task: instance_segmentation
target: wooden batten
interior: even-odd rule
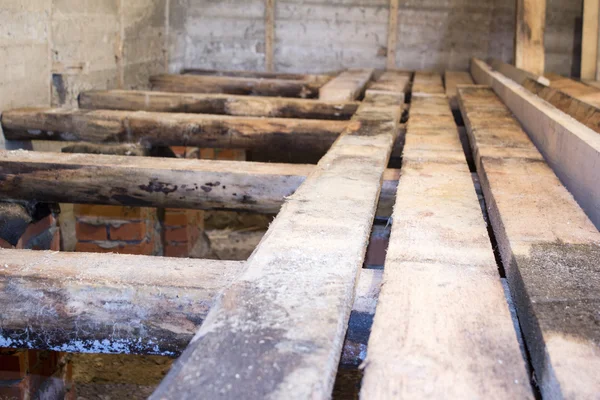
[[[373,76],[374,70],[372,69],[361,69],[357,70],[348,70],[341,73],[320,88],[319,93],[319,99],[323,101],[352,101],[357,99],[363,92],[366,86]]]
[[[323,84],[332,79],[332,74],[307,74],[260,71],[237,71],[215,70],[203,69],[187,68],[182,70],[182,74],[196,75],[229,77],[250,78],[278,79],[287,80],[302,80],[319,82]]]
[[[374,103],[384,103],[391,105],[401,105],[405,103],[406,94],[410,91],[410,84],[412,73],[403,71],[386,71],[375,81],[369,83],[363,101]]]
[[[350,119],[358,107],[359,102],[325,102],[314,100],[273,97],[244,96],[221,94],[208,94],[176,93],[149,91],[129,91],[112,90],[108,91],[93,91],[81,93],[79,97],[79,107],[85,109],[95,109],[156,112],[194,113],[240,116],[317,119],[345,120]]]
[[[463,87],[458,89],[462,112],[476,159],[477,169],[500,253],[538,385],[544,398],[593,398],[600,390],[600,379],[597,372],[600,367],[600,318],[597,312],[600,301],[600,233],[560,182],[507,107],[490,87]],[[529,94],[518,97],[506,97],[509,106],[519,99],[519,106],[531,116],[535,116],[533,95]],[[519,92],[497,76],[498,81],[508,86],[503,89],[495,85],[502,96],[515,96]],[[586,156],[572,156],[578,160]]]
[[[497,59],[492,59],[490,63],[491,67],[495,70],[501,73],[519,84],[523,85],[526,79],[530,79],[535,81],[543,85],[548,86],[550,85],[550,80],[546,77],[535,74],[522,69],[517,68],[514,66],[501,61]]]

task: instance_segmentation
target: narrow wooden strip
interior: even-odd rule
[[[517,0],[515,46],[515,65],[516,67],[537,75],[543,75],[545,67],[545,58],[544,37],[546,20],[546,0]]]
[[[0,269],[0,300],[4,306],[0,323],[0,346],[85,353],[152,354],[175,356],[181,354],[206,316],[218,293],[235,281],[245,271],[245,262],[184,259],[110,254],[51,252],[14,250],[0,250],[3,265]],[[373,315],[381,281],[381,271],[361,270],[353,312]],[[350,325],[353,335],[359,337],[365,334],[364,327]],[[357,343],[347,343],[349,350]]]
[[[440,74],[433,72],[426,72],[420,71],[416,72],[412,89],[412,93],[418,95],[422,95],[445,96],[445,91],[443,85],[442,79]]]
[[[265,68],[267,72],[274,72],[274,51],[275,29],[275,0],[265,0]]]
[[[593,398],[600,390],[600,379],[597,372],[600,367],[600,316],[597,311],[600,306],[600,234],[566,189],[545,162],[509,110],[490,88],[474,87],[461,87],[459,91],[462,111],[472,145],[478,155],[477,168],[489,214],[535,373],[535,378],[544,398]],[[510,125],[504,122],[508,118],[513,118],[514,123]],[[521,108],[532,102],[521,101]]]
[[[396,53],[398,30],[398,20],[399,0],[390,0],[389,7],[388,32],[387,30],[388,37],[387,40],[387,53],[386,66],[387,70],[396,68]]]
[[[385,264],[383,282],[367,352],[361,395],[362,399],[433,398],[533,398],[524,362],[522,358],[478,200],[447,99],[443,97],[413,95],[404,150],[402,172],[397,194],[397,205],[394,212],[392,231]],[[422,116],[431,121],[440,120],[432,127],[412,123],[413,118]],[[413,85],[422,87],[418,73]],[[428,84],[432,92],[442,88],[436,88]]]
[[[554,88],[562,91],[573,97],[581,100],[592,99],[598,101],[597,97],[600,93],[600,89],[566,77],[551,73],[545,75],[550,82],[550,86]]]
[[[12,140],[57,140],[103,142],[143,142],[153,145],[210,147],[224,148],[271,149],[325,152],[349,123],[345,121],[326,121],[297,119],[220,116],[201,114],[160,113],[101,110],[59,109],[39,108],[41,109],[22,109],[6,111],[2,114],[2,127],[6,138]]]
[[[506,76],[516,82],[522,85],[526,79],[531,79],[537,82],[546,86],[550,86],[550,80],[543,76],[537,75],[522,69],[517,68],[514,66],[501,61],[497,59],[492,59],[490,63],[492,68]]]
[[[595,88],[600,89],[600,81],[596,80],[585,80],[583,81],[586,85],[591,86]]]
[[[182,74],[229,77],[252,78],[282,79],[285,80],[302,80],[319,82],[324,83],[332,79],[332,75],[328,74],[307,74],[291,73],[275,72],[253,71],[237,71],[217,70],[199,69],[190,68],[186,69],[183,69]]]
[[[293,80],[270,78],[261,78],[218,76],[192,75],[175,75],[163,74],[150,77],[150,80],[153,90],[168,92],[205,93],[219,93],[245,95],[272,96],[292,97],[309,98],[316,97],[323,82],[308,80]]]
[[[596,79],[598,60],[599,13],[600,5],[599,0],[583,0],[583,15],[581,53],[581,64],[580,75],[581,79],[591,80]]]
[[[201,94],[146,91],[111,91],[94,91],[84,92],[79,95],[79,107],[85,109],[98,109],[159,112],[196,113],[241,116],[318,119],[346,120],[351,118],[358,108],[359,102],[325,102],[316,100],[273,97],[241,96],[222,94]]]
[[[493,71],[484,63],[474,59],[471,65],[473,78],[479,83],[485,80],[490,80],[497,95],[501,98],[520,121],[541,153],[563,183],[595,224],[600,228],[600,175],[596,172],[600,166],[600,135],[582,124],[561,112],[554,107],[514,82],[498,73]]]
[[[352,119],[357,123],[348,127],[293,196],[289,197],[263,239],[248,262],[248,270],[217,301],[195,338],[151,398],[156,399],[195,398],[201,391],[206,398],[236,399],[240,398],[325,399],[330,398],[352,302],[356,279],[362,264],[383,176],[397,132],[401,108],[363,104]]]
[[[294,193],[314,169],[313,165],[159,158],[115,156],[88,154],[67,154],[44,152],[10,151],[0,151],[0,199],[11,200],[39,200],[57,202],[196,209],[224,209],[243,210],[271,214],[277,214],[286,197]],[[378,213],[382,218],[391,214],[399,170],[386,170]]]
[[[385,71],[375,82],[370,82],[364,96],[364,101],[374,103],[384,103],[391,105],[399,105],[405,103],[406,94],[410,89],[410,84],[412,73],[403,71]]]
[[[365,87],[372,77],[374,70],[372,69],[361,69],[357,70],[348,70],[343,72],[321,87],[319,91],[319,99],[323,101],[351,101],[357,99],[362,93]]]
[[[471,76],[469,72],[457,71],[446,71],[444,77],[445,87],[446,91],[446,95],[449,100],[450,105],[452,109],[458,109],[457,94],[457,85],[473,84],[474,83]]]

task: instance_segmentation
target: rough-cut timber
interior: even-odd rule
[[[581,51],[581,61],[580,78],[586,80],[595,80],[597,76],[598,54],[599,20],[600,0],[583,0],[583,15]]]
[[[537,75],[522,69],[517,68],[514,66],[497,59],[492,59],[490,63],[491,67],[502,74],[516,82],[522,85],[526,79],[531,79],[543,85],[548,86],[550,85],[550,80],[543,76]]]
[[[257,78],[292,80],[299,80],[319,82],[323,84],[330,80],[333,76],[326,74],[304,74],[290,73],[274,72],[252,71],[228,71],[218,70],[196,69],[191,68],[187,69],[183,69],[182,73],[185,74],[198,75],[213,76],[234,77]]]
[[[111,90],[109,91],[91,91],[81,93],[79,97],[79,107],[85,109],[99,109],[158,112],[197,113],[243,116],[318,119],[326,119],[341,120],[350,119],[358,107],[358,102],[324,102],[315,100],[274,97],[241,96],[221,94],[206,94],[176,93],[145,91],[129,91]]]
[[[285,198],[292,195],[314,169],[313,165],[246,162],[115,156],[88,154],[66,154],[17,150],[13,151],[0,151],[0,199],[21,200],[34,200],[70,203],[81,203],[169,208],[204,209],[232,209],[274,214],[278,212]],[[386,170],[381,196],[378,216],[390,216],[400,171]]]
[[[554,107],[514,82],[500,74],[491,70],[486,64],[478,60],[473,60],[471,67],[473,76],[477,83],[489,82],[497,94],[521,122],[535,144],[561,181],[569,190],[596,226],[600,228],[600,176],[597,172],[600,167],[600,135],[579,122],[558,110]]]
[[[370,82],[364,96],[364,102],[384,103],[391,105],[397,105],[405,103],[405,95],[409,90],[412,73],[401,71],[386,71],[375,82]]]
[[[566,189],[562,185],[508,109],[489,87],[459,88],[462,112],[477,160],[477,169],[500,252],[538,384],[545,399],[594,399],[600,391],[600,329],[600,279],[600,234]]]
[[[152,399],[193,399],[200,393],[207,398],[236,399],[240,398],[323,399],[330,398],[352,302],[357,277],[362,265],[383,175],[397,134],[401,108],[363,104],[353,118],[353,122],[340,137],[293,196],[289,197],[258,247],[247,262],[249,269],[217,301],[195,338],[154,394]]]
[[[600,108],[593,105],[577,99],[557,89],[542,85],[530,79],[526,79],[523,85],[528,90],[537,95],[565,113],[570,115],[577,120],[600,134]]]
[[[551,73],[546,74],[546,76],[550,81],[550,86],[580,100],[600,107],[600,89],[566,77]]]
[[[440,74],[433,72],[426,72],[420,71],[415,73],[414,81],[412,89],[412,93],[418,95],[440,96],[444,96],[445,92],[442,81],[442,78]]]
[[[361,69],[357,70],[352,70],[344,71],[321,87],[319,91],[319,99],[323,101],[332,101],[336,102],[341,101],[352,101],[356,99],[361,95],[372,76],[374,71],[373,69]]]
[[[291,80],[286,79],[268,78],[235,77],[214,75],[210,76],[200,75],[181,75],[163,74],[150,77],[150,81],[153,90],[168,92],[209,93],[219,93],[243,95],[274,96],[309,98],[316,97],[323,82],[315,79]]]
[[[200,260],[108,254],[52,252],[17,250],[0,250],[3,265],[0,269],[0,298],[3,308],[0,324],[0,346],[77,352],[178,355],[183,351],[206,316],[217,294],[237,279],[245,270],[245,262]],[[381,271],[361,270],[353,311],[373,315],[381,281]],[[363,326],[350,324],[350,328],[356,336],[364,335]],[[357,344],[347,343],[349,349]]]
[[[2,115],[2,127],[6,138],[10,140],[57,140],[101,142],[142,142],[150,145],[211,147],[224,148],[241,148],[253,150],[268,149],[320,152],[324,154],[339,135],[348,126],[348,121],[327,121],[298,119],[219,116],[202,114],[156,113],[137,111],[62,109],[36,108],[5,111]]]
[[[546,0],[517,0],[516,11],[515,55],[515,66],[520,69],[530,72],[536,75],[543,75],[545,68],[545,56],[544,37],[546,21]]]
[[[473,84],[473,81],[469,72],[457,71],[446,71],[444,77],[446,95],[449,100],[450,105],[452,109],[458,109],[457,94],[457,85],[464,85]]]
[[[361,395],[363,399],[517,398],[521,399],[532,398],[529,381],[501,283],[486,227],[449,104],[446,97],[413,95],[403,156],[402,174],[399,185],[391,235],[385,263],[383,282],[367,352]],[[414,83],[417,88],[420,84],[418,74]],[[432,123],[422,125],[423,118]]]
[[[389,0],[389,11],[387,36],[387,44],[386,67],[389,70],[395,68],[396,64],[396,53],[398,34],[398,20],[399,0]]]

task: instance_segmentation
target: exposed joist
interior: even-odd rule
[[[386,71],[375,81],[369,83],[364,97],[364,102],[384,103],[392,105],[399,105],[404,103],[406,95],[410,89],[410,82],[412,73],[403,71]]]
[[[543,75],[545,68],[545,56],[544,37],[546,18],[546,0],[517,0],[515,46],[515,66],[536,75]]]
[[[295,193],[287,200],[265,236],[247,263],[249,268],[218,300],[192,342],[153,395],[153,399],[170,399],[193,398],[201,391],[205,397],[238,398],[326,399],[330,398],[352,302],[356,279],[362,263],[380,189],[380,183],[397,134],[401,108],[363,104],[356,113],[351,124],[321,160],[313,172]]]
[[[496,93],[516,116],[523,126],[552,169],[571,193],[593,222],[600,228],[600,176],[597,172],[600,167],[600,135],[574,119],[567,116],[556,108],[511,80],[496,72],[492,71],[490,67],[482,61],[474,59],[471,64],[472,75],[478,83],[489,81]]]
[[[74,352],[178,355],[183,351],[208,313],[218,293],[232,283],[245,271],[245,262],[169,258],[110,254],[51,252],[16,250],[0,250],[3,265],[0,269],[0,300],[4,306],[0,323],[0,346]],[[353,311],[373,314],[381,279],[380,271],[362,269],[360,274]],[[354,334],[364,335],[362,326],[349,325]]]
[[[221,94],[201,94],[146,91],[125,91],[112,90],[108,91],[94,91],[84,92],[79,95],[79,107],[85,109],[98,109],[159,112],[196,113],[241,116],[318,119],[326,119],[341,120],[350,119],[358,107],[359,102],[326,102],[315,100],[273,97],[244,96]]]
[[[449,100],[450,105],[452,109],[458,109],[457,94],[457,85],[473,84],[472,78],[469,72],[457,71],[446,71],[444,77],[446,96]]]
[[[158,113],[103,110],[60,109],[40,108],[38,109],[21,109],[6,111],[2,114],[2,127],[6,138],[10,140],[57,140],[103,142],[142,142],[152,145],[211,147],[224,148],[239,148],[258,150],[267,148],[284,150],[325,152],[349,123],[345,121],[328,121],[299,119],[220,116],[201,114]]]
[[[546,86],[550,86],[550,80],[546,77],[535,74],[522,69],[517,68],[510,64],[505,63],[500,60],[496,59],[491,59],[490,65],[497,71],[501,73],[516,82],[522,85],[526,79],[531,79],[537,82]]]
[[[356,70],[348,70],[341,73],[321,87],[319,91],[319,99],[323,101],[352,101],[358,98],[363,92],[366,86],[371,79],[374,71],[373,69],[360,69]]]
[[[477,168],[492,224],[535,374],[535,378],[544,398],[593,398],[600,390],[600,379],[597,372],[600,367],[600,317],[597,311],[600,305],[600,234],[569,193],[554,174],[509,110],[490,88],[459,88],[461,108],[473,149],[477,156]],[[529,95],[521,97],[520,106],[526,109],[530,107]],[[506,88],[504,93],[516,93]]]
[[[292,195],[314,169],[313,165],[264,163],[229,161],[114,156],[90,154],[67,154],[46,152],[0,151],[0,199],[11,200],[36,200],[70,203],[81,203],[169,208],[204,209],[224,209],[243,210],[276,215],[287,196]],[[391,215],[399,170],[386,170],[378,215],[383,217]]]
[[[293,80],[299,80],[312,81],[324,83],[330,80],[332,76],[328,74],[304,74],[292,73],[274,72],[252,71],[234,71],[214,70],[189,68],[182,71],[183,74],[227,77],[258,78]]]
[[[219,93],[245,95],[294,97],[307,98],[316,97],[323,82],[319,80],[308,79],[304,80],[293,80],[273,78],[260,78],[242,77],[220,76],[216,75],[210,76],[189,74],[187,75],[177,75],[163,74],[150,77],[150,81],[153,90],[168,92],[207,93]]]
[[[589,85],[554,73],[550,73],[545,75],[550,81],[550,85],[552,88],[557,89],[577,99],[600,107],[600,89],[592,85]]]
[[[416,72],[412,89],[412,93],[416,95],[441,96],[445,96],[445,91],[443,85],[442,78],[440,74],[433,72],[427,72],[420,71]]]
[[[598,56],[599,18],[600,0],[583,0],[583,18],[582,31],[581,54],[581,64],[580,75],[581,79],[590,80],[595,80],[597,76]]]
[[[428,398],[532,398],[527,371],[517,340],[479,203],[447,97],[413,95],[403,156],[402,174],[399,185],[391,235],[384,270],[383,283],[369,342],[361,398],[367,399]],[[415,78],[414,86],[421,87],[419,73]]]

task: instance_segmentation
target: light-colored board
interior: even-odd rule
[[[549,167],[509,110],[489,87],[463,87],[458,90],[462,112],[477,160],[477,169],[500,253],[534,370],[536,381],[544,398],[558,399],[563,398],[583,399],[594,398],[600,391],[600,378],[597,372],[600,367],[600,316],[597,312],[600,302],[600,234],[586,215]]]
[[[514,66],[501,61],[497,59],[491,59],[490,65],[497,71],[501,73],[516,82],[522,85],[526,79],[531,79],[544,85],[549,86],[550,84],[550,80],[543,76],[537,75],[522,69],[517,68]]]
[[[362,399],[517,398],[532,398],[524,360],[521,354],[484,220],[447,98],[443,97],[413,95],[410,112],[393,224],[384,270],[383,282],[367,352],[361,395]],[[421,124],[422,117],[433,123]],[[420,86],[418,74],[413,85]]]
[[[600,81],[596,80],[585,80],[583,81],[586,85],[591,86],[595,88],[600,89]]]
[[[516,13],[515,54],[515,67],[527,71],[536,75],[543,75],[545,68],[545,55],[544,38],[546,19],[546,0],[517,0]]]
[[[600,3],[599,0],[583,0],[583,15],[581,51],[581,64],[580,75],[581,79],[592,80],[596,79],[598,60],[598,39],[599,31],[598,27]]]
[[[292,73],[274,72],[254,71],[224,70],[216,70],[204,69],[188,68],[182,70],[182,74],[209,76],[236,77],[241,78],[262,78],[271,79],[312,81],[323,84],[330,80],[337,73],[327,74],[306,74]]]
[[[457,85],[473,84],[472,78],[469,72],[459,71],[445,71],[444,77],[444,81],[445,85],[446,95],[449,100],[450,105],[452,109],[457,109],[458,105],[456,97],[457,95]]]
[[[410,89],[410,82],[412,73],[403,71],[386,71],[375,81],[369,83],[363,102],[380,103],[384,102],[390,105],[399,105],[404,103],[406,95]]]
[[[514,82],[500,74],[491,70],[489,66],[482,61],[474,59],[471,65],[473,77],[477,83],[491,82],[493,89],[515,115],[523,126],[550,166],[597,227],[600,227],[600,176],[597,172],[600,168],[600,135]]]
[[[265,68],[267,72],[274,72],[274,52],[275,30],[275,0],[265,0]]]
[[[363,104],[356,113],[352,123],[321,160],[311,175],[286,202],[248,262],[247,270],[217,301],[195,338],[151,398],[156,399],[194,399],[200,391],[207,398],[219,397],[225,399],[249,398],[322,399],[330,398],[353,298],[357,276],[362,265],[383,175],[397,134],[401,108]]]
[[[412,93],[416,95],[444,96],[445,96],[445,91],[443,85],[441,74],[434,72],[429,72],[419,71],[415,73],[414,81],[412,89]]]
[[[323,101],[352,101],[358,98],[363,92],[366,86],[371,79],[374,71],[373,69],[360,69],[356,70],[348,70],[341,73],[321,87],[319,91],[319,99]]]
[[[566,77],[551,73],[545,75],[550,81],[550,86],[563,92],[570,96],[597,106],[600,106],[600,89]]]
[[[389,7],[389,11],[387,36],[387,50],[386,67],[388,70],[396,68],[396,52],[398,32],[398,22],[399,0],[390,0]]]

